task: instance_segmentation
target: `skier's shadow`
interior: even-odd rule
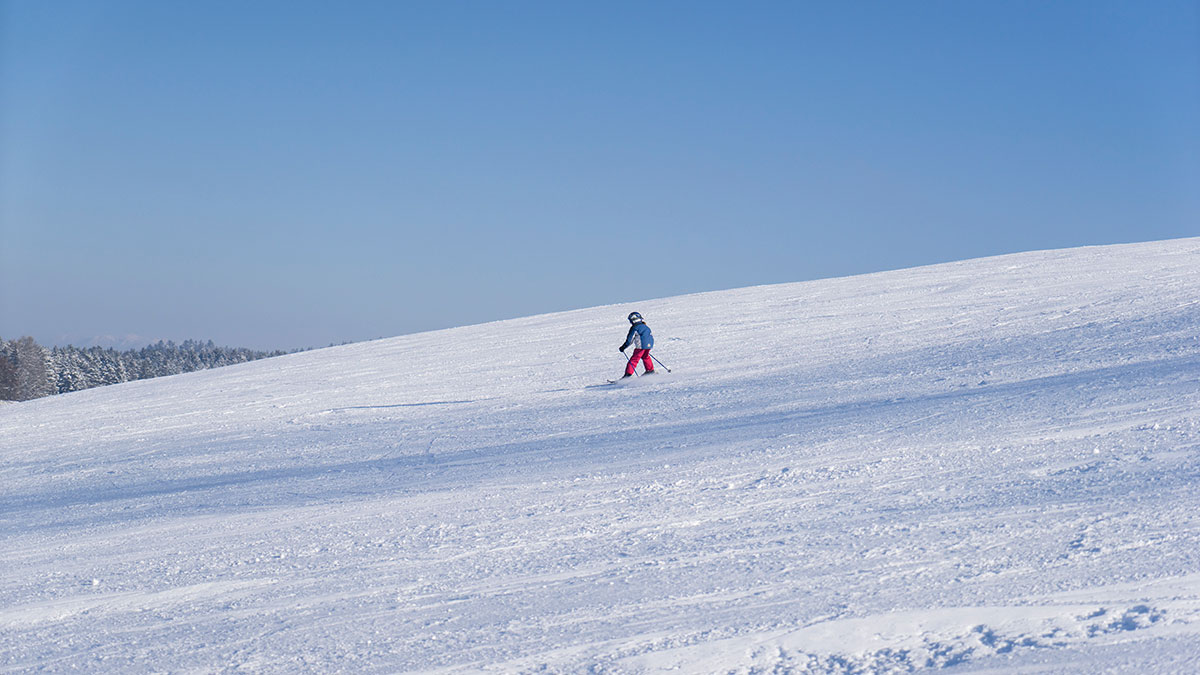
[[[416,407],[451,405],[474,403],[477,400],[451,400],[449,401],[438,401],[411,403],[404,403],[400,404],[352,406],[331,409],[327,412],[337,412],[353,410],[374,410]]]

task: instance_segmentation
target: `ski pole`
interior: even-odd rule
[[[659,360],[651,353],[651,358],[661,366],[665,369],[666,369],[668,373],[672,372],[671,369],[664,364]]]
[[[627,357],[624,353],[623,349],[622,352],[623,358],[626,362],[627,367],[629,363],[632,360],[631,357]],[[635,366],[634,371],[634,376],[636,377],[640,377],[640,376],[637,372]]]

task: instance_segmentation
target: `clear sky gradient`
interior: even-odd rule
[[[846,275],[1010,252],[1200,235],[1200,14],[1194,1],[1085,2],[215,2],[0,0],[0,337],[32,335],[45,344],[122,334],[263,348],[319,346],[518,316],[715,289]]]

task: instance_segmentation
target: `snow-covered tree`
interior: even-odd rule
[[[36,344],[32,338],[26,337],[16,341],[0,341],[0,400],[25,400],[58,393],[65,393],[94,387],[224,366],[285,354],[281,351],[265,352],[216,346],[211,340],[204,342],[189,340],[179,345],[172,342],[160,342],[142,349],[118,352],[110,348],[95,347],[83,349],[72,346],[58,347],[48,350]]]
[[[11,349],[10,344],[0,338],[0,400],[16,400],[16,385],[17,379],[16,375],[15,350]]]
[[[51,376],[45,349],[35,343],[32,337],[25,336],[15,342],[14,350],[16,357],[15,369],[16,373],[16,400],[29,400],[49,395],[54,392],[51,385]]]

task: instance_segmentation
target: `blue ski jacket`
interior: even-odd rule
[[[651,330],[644,322],[639,322],[632,325],[628,332],[626,340],[620,349],[624,350],[632,344],[636,348],[646,349],[648,350],[653,347],[654,342]]]

